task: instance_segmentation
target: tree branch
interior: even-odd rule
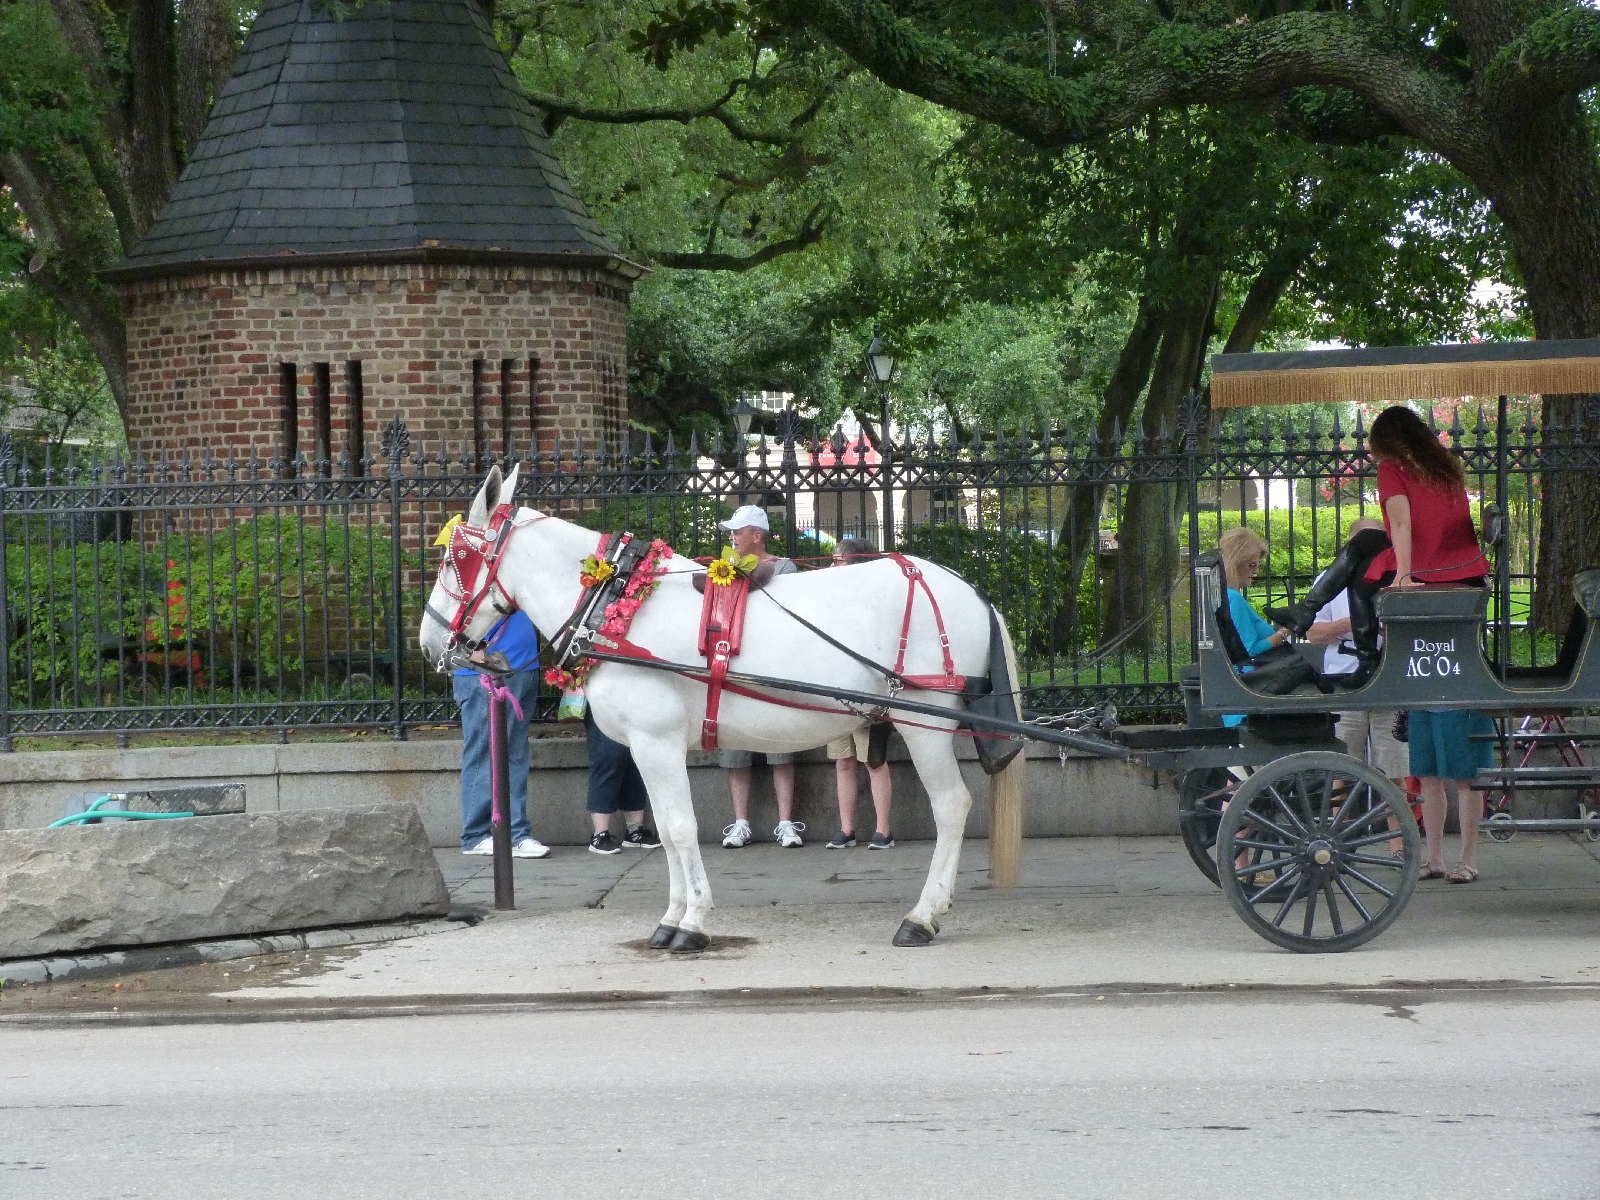
[[[1310,249],[1308,245],[1297,245],[1291,248],[1281,249],[1270,256],[1252,282],[1233,324],[1222,353],[1245,353],[1253,350],[1285,290],[1293,280]]]
[[[827,220],[821,217],[825,204],[820,202],[807,215],[798,231],[791,237],[768,243],[759,250],[747,255],[705,252],[647,252],[651,260],[664,267],[689,270],[717,270],[741,272],[750,270],[783,255],[796,253],[821,240],[826,230]]]
[[[79,326],[102,364],[124,420],[127,401],[124,319],[116,296],[93,272],[116,252],[113,232],[105,227],[96,205],[98,195],[87,178],[55,180],[36,158],[24,152],[13,150],[0,154],[0,185],[7,186],[34,236],[34,258],[29,267],[29,278],[51,296]]]
[[[1057,78],[974,53],[896,13],[882,0],[765,0],[764,7],[789,26],[810,31],[830,42],[892,86],[1001,126],[1046,149],[1086,141],[1132,125],[1148,114],[1190,104],[1263,100],[1309,85],[1341,86],[1364,97],[1403,129],[1425,139],[1447,157],[1475,152],[1481,147],[1475,99],[1451,67],[1399,42],[1383,25],[1346,13],[1290,12],[1261,21],[1218,27],[1134,20],[1132,7],[1082,0],[1054,0],[1058,20],[1107,42],[1099,51],[1065,64]]]
[[[1600,12],[1586,7],[1566,8],[1536,20],[1499,50],[1485,72],[1485,84],[1492,88],[1507,88],[1533,98],[1558,96],[1578,92],[1600,83]]]
[[[552,134],[567,119],[614,124],[634,124],[661,121],[689,124],[702,119],[717,120],[739,141],[785,147],[799,140],[798,129],[819,110],[827,95],[821,97],[784,130],[761,130],[753,128],[726,110],[726,105],[751,81],[739,79],[732,82],[722,96],[710,104],[695,106],[641,106],[629,108],[609,108],[590,105],[539,92],[528,92],[530,102],[546,112],[545,133]]]
[[[127,120],[122,108],[117,86],[107,68],[104,42],[90,17],[83,0],[49,0],[64,41],[78,62],[105,114],[106,123],[119,154],[126,155],[129,149],[130,137]]]

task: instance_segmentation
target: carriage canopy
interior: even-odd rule
[[[1226,408],[1308,403],[1424,400],[1479,396],[1600,392],[1600,338],[1580,339],[1213,355],[1212,360],[1211,407]]]

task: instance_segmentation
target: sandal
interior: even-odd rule
[[[1453,884],[1465,884],[1475,881],[1479,874],[1477,868],[1464,862],[1459,862],[1453,869],[1444,875],[1446,882]]]
[[[1427,864],[1423,864],[1419,871],[1418,876],[1419,881],[1422,881],[1441,878],[1447,878],[1447,872],[1442,869],[1435,868]]]

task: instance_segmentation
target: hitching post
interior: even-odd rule
[[[1504,685],[1508,677],[1508,667],[1511,650],[1510,576],[1508,555],[1510,532],[1508,495],[1509,489],[1509,439],[1508,396],[1503,394],[1498,397],[1496,447],[1496,500],[1501,516],[1503,536],[1501,545],[1496,549],[1495,580],[1497,614],[1496,636],[1500,681]]]
[[[6,542],[5,512],[8,477],[13,461],[12,439],[8,433],[0,433],[0,752],[10,752],[14,749],[9,706],[9,651],[6,570],[8,550]]]
[[[504,691],[498,682],[480,675],[489,693],[489,716],[491,771],[491,825],[495,908],[500,911],[515,910],[511,831],[509,816],[510,779],[506,706],[503,699]]]
[[[403,461],[409,446],[409,432],[397,414],[385,431],[383,452],[388,457],[388,473],[391,594],[389,598],[389,638],[392,661],[392,685],[393,689],[391,739],[397,741],[407,740],[404,713],[404,646],[403,605],[404,596],[402,506]],[[422,524],[419,510],[419,532]]]

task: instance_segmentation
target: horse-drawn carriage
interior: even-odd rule
[[[1385,637],[1381,658],[1358,687],[1336,691],[1319,679],[1287,689],[1246,668],[1216,554],[1199,555],[1191,565],[1195,661],[1185,682],[1191,717],[1185,725],[1127,728],[1106,719],[1066,728],[1020,720],[1016,666],[1003,625],[987,602],[953,573],[907,556],[772,581],[739,615],[746,651],[736,662],[706,624],[714,582],[688,588],[697,565],[540,514],[511,507],[516,482],[494,470],[464,524],[449,532],[446,562],[422,622],[422,650],[441,667],[483,635],[499,612],[521,607],[555,638],[564,662],[587,660],[589,704],[604,731],[631,746],[648,785],[667,854],[672,896],[652,946],[680,951],[704,949],[710,900],[684,768],[687,749],[696,739],[756,750],[802,750],[874,721],[898,724],[933,807],[939,833],[926,888],[894,939],[899,946],[929,942],[948,906],[970,797],[956,767],[952,739],[962,731],[980,738],[991,774],[1009,769],[994,742],[1031,738],[1182,775],[1180,822],[1189,850],[1247,924],[1277,945],[1301,951],[1345,950],[1372,939],[1397,918],[1413,893],[1420,860],[1418,828],[1406,795],[1334,738],[1334,713],[1355,709],[1476,709],[1495,715],[1571,712],[1600,704],[1600,588],[1579,572],[1576,610],[1556,662],[1543,669],[1511,665],[1509,575],[1499,526],[1486,520],[1485,539],[1496,565],[1493,586],[1386,589],[1376,602]],[[1214,406],[1499,395],[1498,512],[1507,500],[1507,394],[1600,392],[1600,340],[1222,356],[1213,359]],[[1496,831],[1600,829],[1586,808],[1581,818],[1527,820],[1504,814]],[[1592,787],[1600,776],[1569,770],[1564,778]],[[1497,597],[1494,636],[1486,641],[1490,593]],[[1497,771],[1502,787],[1526,768]],[[1243,714],[1242,724],[1223,726],[1221,714]]]
[[[1328,691],[1308,681],[1285,694],[1265,694],[1241,668],[1220,563],[1214,553],[1193,562],[1196,664],[1187,682],[1191,715],[1189,726],[1113,732],[1133,762],[1180,770],[1180,822],[1190,853],[1250,927],[1277,944],[1296,950],[1344,950],[1374,938],[1396,919],[1412,895],[1419,868],[1419,833],[1409,800],[1392,781],[1346,752],[1334,738],[1334,714],[1347,710],[1474,709],[1507,721],[1523,714],[1563,714],[1600,704],[1600,598],[1592,571],[1576,573],[1572,616],[1554,662],[1542,667],[1511,663],[1510,581],[1503,519],[1507,498],[1507,395],[1600,389],[1600,341],[1217,356],[1213,361],[1213,402],[1220,406],[1342,400],[1397,400],[1499,394],[1496,493],[1481,534],[1495,571],[1490,587],[1388,588],[1376,600],[1385,642],[1377,668],[1360,688]],[[1600,820],[1585,804],[1578,818],[1526,818],[1502,809],[1489,828],[1500,839],[1520,830],[1600,832]],[[1479,781],[1494,788],[1539,787],[1550,768],[1509,764]],[[1600,771],[1573,762],[1557,772],[1569,787],[1593,787]],[[1246,713],[1244,723],[1229,730],[1214,719],[1222,713]]]

